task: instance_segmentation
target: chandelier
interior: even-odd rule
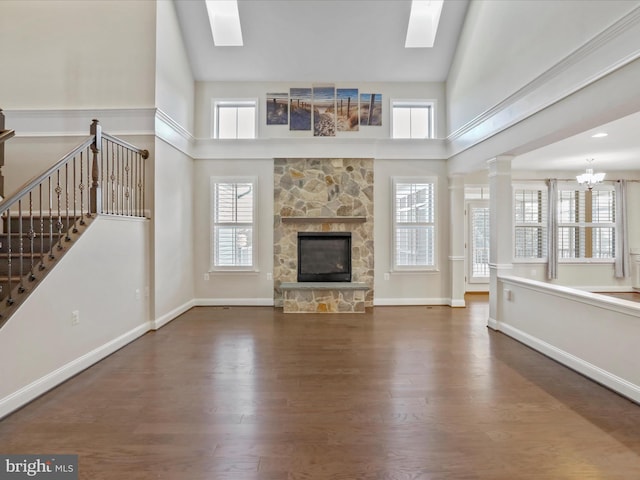
[[[605,177],[606,173],[594,173],[592,166],[594,159],[587,159],[589,166],[584,173],[576,176],[577,181],[580,185],[584,185],[590,190],[597,184],[603,181]]]

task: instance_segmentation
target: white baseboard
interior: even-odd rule
[[[640,404],[640,386],[632,383],[552,345],[512,326],[505,323],[500,323],[500,330],[505,334],[538,351],[564,365],[630,399],[635,402]]]
[[[445,298],[374,298],[373,305],[376,306],[408,306],[431,305],[449,305],[451,299]]]
[[[194,300],[196,306],[274,306],[274,299],[270,297],[271,298],[200,298]]]
[[[152,329],[157,330],[187,311],[196,305],[195,300],[191,300],[163,315],[152,322]]]
[[[488,319],[487,326],[493,330],[498,331],[500,331],[500,324],[497,320],[490,317],[491,318]]]
[[[143,335],[150,330],[150,324],[146,322],[137,327],[78,358],[55,370],[4,398],[0,399],[0,419],[25,405],[55,387],[98,362]]]
[[[455,308],[462,307],[466,307],[466,303],[464,299],[449,299],[448,305]]]

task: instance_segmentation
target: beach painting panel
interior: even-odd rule
[[[362,93],[360,96],[360,124],[364,126],[382,126],[382,94],[368,93]]]
[[[267,93],[266,98],[266,110],[267,114],[266,121],[266,125],[288,125],[289,97],[288,93]]]
[[[359,131],[359,126],[358,92],[358,89],[339,89],[336,90],[336,125],[338,131]]]
[[[311,131],[312,93],[311,88],[290,88],[290,123],[289,121],[290,131],[298,130],[299,131]]]
[[[336,127],[335,112],[335,105],[336,95],[334,86],[313,86],[313,102],[314,136],[335,136]]]

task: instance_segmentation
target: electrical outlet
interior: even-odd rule
[[[140,289],[136,289],[135,292],[135,298],[136,300],[140,300],[141,296],[141,294]]]
[[[384,275],[384,280],[387,281],[390,279],[390,276],[388,272],[385,272]]]
[[[210,276],[209,273],[204,273],[204,281],[208,281],[210,280]]]
[[[272,281],[273,279],[272,274],[273,273],[269,272],[266,274],[267,278],[268,281]]]
[[[77,310],[75,310],[71,312],[71,322],[72,326],[75,326],[79,324],[80,322],[79,311]]]

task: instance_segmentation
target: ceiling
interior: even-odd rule
[[[468,0],[449,0],[444,3],[434,48],[404,48],[411,0],[239,0],[238,5],[244,43],[244,47],[214,47],[204,0],[177,0],[175,4],[195,79],[199,81],[315,82],[320,83],[351,82],[440,82],[446,80],[468,5]]]
[[[530,152],[519,155],[513,160],[512,167],[518,170],[574,170],[579,173],[587,168],[587,159],[594,159],[593,165],[594,171],[637,171],[640,167],[640,137],[638,133],[640,125],[640,112],[638,112],[551,144]],[[602,138],[593,138],[592,135],[603,131],[609,135]]]
[[[445,0],[434,48],[405,49],[404,45],[410,9],[411,0],[238,0],[244,47],[214,47],[204,0],[175,0],[176,9],[194,76],[197,81],[232,82],[236,81],[329,83],[350,82],[441,82],[446,80],[470,0]],[[636,114],[516,157],[512,165],[515,170],[582,170],[587,167],[586,158],[594,158],[595,170],[637,170],[640,139],[637,133],[640,122],[640,114]],[[590,136],[600,130],[610,133],[608,137],[596,140]]]

